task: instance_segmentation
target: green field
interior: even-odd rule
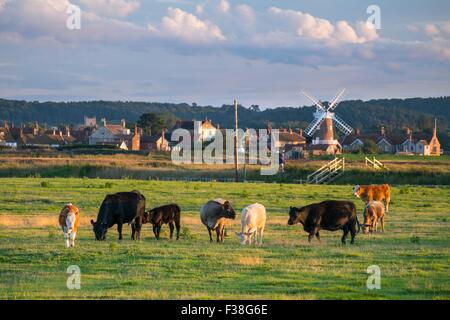
[[[2,178],[0,198],[0,299],[99,299],[110,298],[129,299],[326,299],[450,299],[450,234],[449,230],[450,188],[405,186],[393,187],[391,209],[386,218],[386,232],[369,235],[358,234],[355,245],[340,245],[341,232],[321,232],[322,242],[307,243],[307,236],[300,226],[287,226],[289,205],[299,206],[327,199],[343,199],[354,200],[360,213],[363,207],[362,200],[352,198],[352,185],[313,186],[309,185],[165,182],[137,180],[67,179],[61,178]],[[96,216],[98,208],[107,193],[138,189],[147,197],[147,208],[176,201],[182,208],[182,238],[178,241],[167,241],[168,227],[163,226],[163,240],[155,241],[148,225],[144,225],[142,242],[130,241],[130,227],[124,227],[124,241],[118,242],[116,229],[109,229],[106,242],[96,242],[88,221]],[[229,199],[237,210],[250,203],[259,202],[267,207],[268,218],[263,246],[241,246],[233,233],[240,228],[240,213],[228,228],[224,244],[209,243],[207,231],[199,222],[199,208],[206,201],[218,197]],[[76,248],[65,249],[62,232],[56,225],[59,211],[66,202],[72,202],[81,208],[82,221]],[[381,289],[369,291],[366,287],[366,268],[371,265],[378,265],[381,270]],[[66,270],[69,265],[78,265],[81,270],[81,290],[69,290],[66,286],[67,275]]]

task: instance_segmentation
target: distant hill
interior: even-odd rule
[[[191,105],[184,103],[179,104],[167,103],[156,103],[120,101],[51,102],[32,102],[0,99],[0,121],[9,121],[17,125],[36,121],[42,124],[53,125],[82,123],[84,116],[96,116],[98,120],[104,117],[110,120],[125,119],[129,122],[135,122],[141,114],[150,112],[157,113],[173,113],[177,118],[189,120],[193,119],[201,120],[207,117],[224,127],[232,127],[234,123],[234,113],[232,105],[224,105],[220,107]],[[354,100],[341,102],[336,111],[339,116],[355,128],[360,128],[365,132],[377,130],[383,125],[390,131],[398,131],[408,127],[415,129],[413,130],[431,131],[434,124],[434,118],[437,117],[440,130],[444,132],[450,122],[450,97],[441,97],[439,98],[383,99],[366,101]],[[305,128],[311,120],[314,108],[310,106],[302,107],[281,107],[260,111],[257,106],[247,107],[239,106],[239,123],[240,127],[262,128],[267,126],[267,122],[272,122],[273,127],[300,128]]]

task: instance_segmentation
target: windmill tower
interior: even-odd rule
[[[350,126],[337,116],[333,111],[335,110],[344,94],[345,89],[341,90],[329,104],[326,108],[322,103],[322,102],[302,91],[303,95],[312,102],[314,103],[316,110],[314,113],[314,119],[304,131],[308,136],[312,137],[316,131],[320,129],[318,137],[312,140],[312,149],[320,151],[327,154],[336,154],[341,152],[342,148],[339,142],[334,137],[334,126],[335,126],[346,135],[350,134],[354,130]]]

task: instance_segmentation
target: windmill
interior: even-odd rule
[[[333,127],[336,126],[340,131],[346,135],[349,135],[354,129],[346,123],[333,112],[335,110],[344,94],[345,88],[338,93],[328,105],[328,107],[324,106],[321,101],[317,100],[302,90],[302,94],[309,100],[314,103],[316,110],[314,113],[314,119],[304,131],[308,136],[313,137],[314,133],[320,128],[319,137],[312,140],[312,145],[321,150],[327,153],[339,153],[342,149],[338,141],[334,137],[334,131]]]

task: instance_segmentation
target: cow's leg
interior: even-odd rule
[[[157,238],[157,226],[155,225],[153,225],[152,228],[155,238]]]
[[[309,234],[308,237],[308,242],[311,243],[311,241],[315,234],[314,232],[313,232]]]
[[[122,238],[122,229],[123,225],[122,220],[119,220],[117,224],[117,228],[119,235],[119,240],[122,240],[123,236]]]
[[[213,242],[212,234],[211,229],[208,225],[207,228],[209,234],[210,242]]]
[[[321,242],[319,231],[317,231],[315,235],[318,241]]]
[[[69,236],[70,242],[70,246],[72,247],[76,246],[75,245],[76,232],[72,231]]]
[[[161,229],[161,225],[159,225],[156,227],[157,234],[157,238],[159,241]]]
[[[171,241],[173,238],[173,234],[174,230],[175,226],[174,228],[174,223],[172,222],[169,223],[170,233],[170,237]]]
[[[381,219],[381,226],[383,233],[385,231],[384,224],[384,215]]]
[[[349,231],[349,229],[347,225],[344,225],[343,230],[343,235],[341,239],[341,241],[345,246],[346,242],[346,239],[348,235]]]
[[[221,227],[221,243],[225,242],[224,241],[225,231],[225,227],[223,224]]]
[[[142,221],[140,219],[136,219],[135,222],[135,227],[136,231],[135,235],[134,240],[139,240],[141,239],[140,235],[142,226]]]
[[[219,224],[216,228],[216,240],[219,244],[220,241],[221,227]]]
[[[133,240],[135,239],[135,235],[136,231],[135,223],[134,220],[131,224],[132,233],[131,238]]]
[[[69,238],[69,236],[67,232],[65,231],[64,230],[64,234],[65,244],[66,248],[70,247]]]
[[[385,204],[386,212],[390,211],[389,210],[389,207],[390,197],[385,198],[385,202],[384,200]]]
[[[179,238],[180,230],[180,222],[178,221],[175,222],[176,232],[176,240],[180,239]]]
[[[354,244],[355,240],[356,232],[356,223],[357,225],[356,218],[354,221],[353,219],[350,223],[349,229],[351,234],[351,244]]]
[[[264,230],[264,226],[262,229],[261,227],[260,234],[259,244],[262,245],[263,241]]]

